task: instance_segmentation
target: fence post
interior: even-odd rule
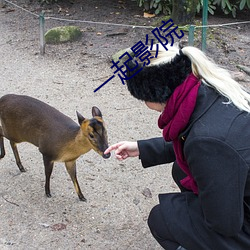
[[[202,21],[202,27],[203,25],[202,30],[202,51],[206,52],[206,33],[207,29],[206,25],[207,27],[208,11],[208,0],[203,0],[203,6]]]
[[[193,46],[194,44],[194,34],[195,26],[194,25],[190,25],[189,27],[188,42],[189,46]]]
[[[44,36],[45,32],[45,24],[44,11],[42,11],[39,16],[40,32],[40,54],[43,55],[45,54],[45,40]]]

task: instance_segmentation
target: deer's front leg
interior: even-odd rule
[[[43,158],[45,170],[45,178],[46,176],[45,185],[45,190],[46,196],[50,198],[51,197],[50,188],[50,179],[53,169],[54,162],[53,161],[52,162],[50,158],[45,155],[43,155]]]
[[[74,186],[80,200],[82,201],[86,201],[86,199],[83,195],[80,188],[77,178],[76,173],[76,161],[71,161],[69,162],[65,162],[65,165],[68,172],[70,176],[72,181],[73,181]]]

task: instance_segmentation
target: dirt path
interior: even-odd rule
[[[7,141],[5,141],[7,156],[1,160],[0,195],[0,249],[7,249],[142,249],[161,249],[150,234],[146,221],[149,211],[158,201],[158,193],[177,191],[170,176],[171,167],[161,166],[146,170],[142,168],[138,159],[131,159],[121,163],[114,159],[104,160],[94,152],[90,152],[77,160],[78,179],[84,194],[88,200],[87,204],[79,201],[75,192],[71,181],[62,164],[56,164],[51,181],[52,199],[47,199],[44,194],[44,172],[41,155],[35,147],[27,144],[20,144],[19,149],[22,161],[28,172],[21,174],[15,164],[13,155]],[[162,135],[156,125],[158,114],[150,111],[140,102],[131,97],[118,79],[111,82],[94,94],[93,90],[112,75],[108,57],[120,49],[132,46],[137,41],[143,38],[148,31],[100,26],[81,25],[85,32],[81,42],[46,47],[46,56],[39,56],[39,38],[37,18],[8,6],[5,10],[0,8],[0,78],[1,96],[8,93],[16,93],[30,95],[51,104],[76,121],[75,109],[88,118],[91,114],[91,108],[94,104],[102,110],[107,126],[111,144],[121,140],[136,140]],[[237,34],[228,34],[229,38],[237,35],[237,39],[226,43],[222,40],[213,46],[214,40],[209,43],[209,52],[221,63],[226,62],[230,69],[236,71],[235,65],[239,63],[249,66],[250,43],[248,26],[239,30]],[[81,16],[89,20],[99,19],[105,21],[118,22],[124,19],[127,22],[149,25],[149,21],[137,16],[142,13],[137,9],[130,11],[127,6],[121,9],[116,1],[111,1],[106,11],[99,12],[98,1],[89,1],[81,11]],[[79,18],[79,5],[61,8],[70,11],[70,18]],[[128,33],[124,36],[107,36],[107,34],[122,31]],[[46,24],[46,29],[59,24],[51,21]],[[36,6],[27,6],[34,11],[39,12]],[[248,86],[247,75],[243,83]],[[117,9],[120,14],[114,14]]]
[[[157,193],[171,190],[170,186],[172,182],[169,177],[170,169],[160,168],[144,171],[137,159],[132,159],[122,163],[117,162],[114,158],[107,160],[100,158],[94,151],[83,156],[77,161],[78,167],[78,179],[83,192],[88,200],[87,204],[78,200],[71,181],[62,164],[56,164],[51,181],[51,189],[53,197],[49,199],[44,196],[44,172],[41,155],[35,147],[27,144],[20,144],[19,149],[23,164],[28,169],[26,173],[20,174],[7,141],[6,142],[6,157],[1,160],[0,203],[0,249],[7,249],[159,249],[158,245],[151,236],[147,227],[146,220],[151,207],[157,203]],[[106,61],[105,57],[86,54],[81,43],[74,44],[74,49],[69,45],[47,48],[47,54],[42,58],[38,53],[38,41],[36,37],[37,33],[31,34],[28,27],[37,27],[36,19],[17,11],[8,14],[0,10],[0,75],[1,95],[12,93],[26,94],[40,99],[54,106],[76,121],[75,109],[87,117],[91,116],[91,108],[94,104],[99,107],[103,113],[105,118],[111,143],[124,139],[131,140],[139,139],[161,134],[155,125],[156,115],[147,110],[142,103],[138,102],[129,96],[123,85],[118,81],[108,84],[94,95],[93,90],[112,74]],[[152,198],[142,194],[147,187],[151,190]],[[19,19],[19,15],[24,15],[24,23]]]

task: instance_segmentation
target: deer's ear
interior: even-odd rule
[[[95,106],[93,106],[92,109],[92,113],[93,117],[96,116],[102,117],[102,114],[100,110]]]
[[[76,111],[79,124],[81,125],[82,123],[85,119],[78,111]]]

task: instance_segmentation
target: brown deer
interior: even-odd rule
[[[3,137],[9,139],[17,164],[21,172],[26,172],[20,160],[16,144],[23,142],[28,142],[38,147],[43,156],[46,180],[45,183],[45,192],[47,197],[51,197],[50,188],[50,179],[53,168],[54,162],[64,162],[67,170],[72,180],[80,201],[86,201],[78,183],[76,173],[76,161],[78,157],[93,149],[104,158],[109,158],[111,154],[103,154],[108,147],[107,134],[101,112],[97,107],[92,107],[92,112],[93,118],[89,119],[84,118],[81,114],[77,112],[78,121],[80,126],[71,119],[56,109],[43,102],[28,96],[9,94],[0,98],[0,119],[1,123],[0,130],[0,147],[1,151],[0,158],[5,156],[4,142]]]

